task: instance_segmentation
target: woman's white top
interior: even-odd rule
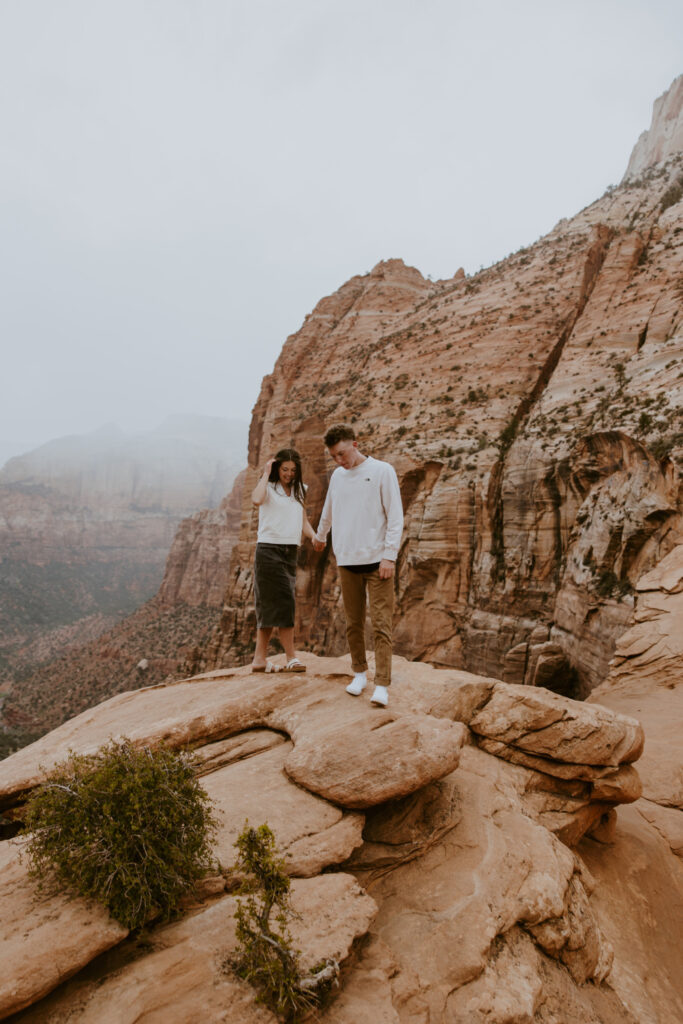
[[[259,506],[259,519],[257,541],[261,543],[276,544],[300,544],[304,521],[304,507],[294,496],[293,491],[289,496],[279,482],[274,483],[269,481],[267,487],[265,500]]]

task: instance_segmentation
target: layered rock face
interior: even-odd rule
[[[0,1017],[26,1007],[25,1022],[101,1021],[115,1009],[118,1024],[155,1021],[184,1024],[201,1004],[204,1022],[274,1022],[247,985],[221,966],[234,947],[233,844],[246,819],[271,824],[293,878],[294,938],[306,966],[331,957],[343,964],[342,984],[319,1018],[337,1024],[375,1024],[382,1021],[504,1024],[513,1020],[570,1024],[650,1024],[679,1017],[683,1005],[673,937],[642,912],[642,903],[665,884],[670,914],[683,910],[683,879],[675,869],[676,859],[654,826],[637,813],[623,825],[616,817],[618,803],[642,804],[635,762],[643,747],[643,730],[636,719],[594,704],[582,704],[543,690],[397,660],[391,709],[376,709],[343,691],[350,675],[349,661],[306,657],[306,675],[253,675],[246,669],[218,671],[188,680],[115,696],[0,764],[0,807],[7,819],[20,818],[23,799],[67,749],[89,752],[113,736],[128,735],[135,743],[195,748],[201,780],[221,813],[216,854],[224,870],[205,881],[183,920],[151,929],[143,947],[97,906],[56,895],[35,902],[17,839],[0,843],[0,904],[3,920]],[[626,892],[610,866],[641,859],[648,851],[648,871]],[[612,944],[628,913],[639,913],[641,943]],[[82,969],[97,956],[97,971]]]
[[[650,129],[641,134],[631,155],[624,180],[637,176],[646,170],[683,150],[683,75],[677,78],[666,92],[655,101]]]
[[[481,672],[518,683],[542,684],[565,694],[584,695],[605,678],[616,641],[631,620],[635,582],[669,552],[682,530],[679,462],[683,447],[683,319],[682,306],[683,202],[665,199],[683,170],[683,154],[614,190],[528,248],[473,276],[432,283],[398,260],[386,261],[321,301],[285,345],[272,374],[265,378],[252,420],[241,529],[221,623],[208,649],[199,652],[193,668],[236,664],[249,655],[254,633],[252,565],[257,521],[248,497],[267,457],[285,443],[302,451],[309,488],[309,516],[315,526],[332,467],[321,442],[326,426],[344,420],[356,426],[361,452],[389,460],[397,469],[407,518],[396,574],[395,649],[407,657]],[[304,546],[299,559],[296,633],[300,647],[330,654],[343,651],[345,642],[338,578],[330,549],[318,556]]]

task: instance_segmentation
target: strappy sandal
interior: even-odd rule
[[[295,657],[289,661],[286,665],[282,667],[281,671],[288,672],[306,672],[306,667],[299,659]]]
[[[267,673],[276,673],[280,672],[284,670],[284,668],[276,664],[271,662],[267,662],[264,671]]]

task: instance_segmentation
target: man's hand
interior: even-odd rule
[[[394,574],[395,566],[395,562],[385,559],[381,559],[379,567],[379,579],[390,579]]]
[[[321,541],[316,538],[313,538],[312,542],[315,552],[319,552],[323,551],[325,547],[325,542]]]

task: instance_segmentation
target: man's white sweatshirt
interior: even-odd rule
[[[331,526],[332,530],[332,546],[338,565],[362,565],[375,563],[384,559],[396,561],[400,545],[403,526],[403,513],[399,485],[395,470],[389,463],[367,456],[359,465],[347,470],[340,466],[333,472],[318,527],[316,538],[324,543]]]

